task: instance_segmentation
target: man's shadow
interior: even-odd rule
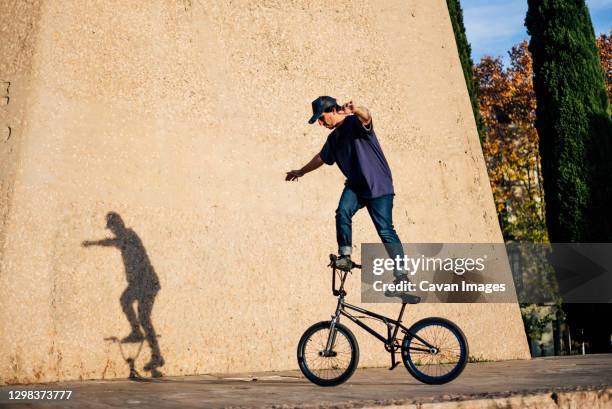
[[[150,371],[156,376],[161,376],[157,368],[163,366],[165,362],[161,354],[155,330],[151,321],[151,315],[155,297],[161,287],[158,278],[140,238],[131,228],[127,228],[119,214],[110,211],[106,216],[106,226],[116,237],[93,241],[82,241],[83,247],[96,246],[115,247],[121,251],[128,285],[120,297],[120,303],[131,327],[131,333],[122,339],[120,343],[141,343],[146,340],[151,350],[151,359],[144,367],[144,371]],[[136,300],[138,304],[138,315],[135,311],[133,305]]]

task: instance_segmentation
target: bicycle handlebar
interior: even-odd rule
[[[327,266],[335,268],[337,259],[339,258],[336,255],[332,254],[330,254],[330,264]],[[361,269],[363,265],[352,262],[351,270],[353,268]]]

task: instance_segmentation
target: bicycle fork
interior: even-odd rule
[[[329,334],[325,350],[320,352],[321,356],[333,356],[335,353],[331,350],[335,344],[336,336],[336,325],[339,321],[340,317],[340,312],[342,304],[342,299],[340,298],[338,302],[335,314],[332,316]]]

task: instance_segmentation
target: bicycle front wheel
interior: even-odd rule
[[[421,382],[429,384],[443,384],[451,381],[460,375],[467,363],[468,357],[468,344],[463,332],[452,322],[443,318],[432,317],[424,319],[414,324],[404,338],[402,345],[402,360],[409,373]]]
[[[331,350],[326,350],[331,325],[331,321],[324,321],[316,324],[307,329],[299,341],[297,352],[298,363],[301,370],[307,379],[320,386],[336,386],[348,380],[355,370],[358,364],[359,352],[357,341],[351,331],[343,325],[338,323],[335,326],[335,337]]]

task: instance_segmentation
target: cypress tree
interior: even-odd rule
[[[584,0],[528,0],[528,9],[525,24],[531,37],[529,48],[533,58],[534,86],[537,101],[536,126],[538,132],[545,194],[547,228],[551,242],[611,242],[612,234],[608,207],[612,202],[612,182],[610,162],[612,127],[605,83],[590,16]]]
[[[473,62],[471,56],[471,47],[467,40],[463,18],[462,9],[460,5],[460,0],[447,0],[447,4],[459,55],[463,71],[466,84],[470,98],[473,112],[481,142],[486,137],[486,130],[484,121],[480,113],[478,98],[478,86],[473,74]]]
[[[525,24],[531,37],[529,48],[533,58],[534,86],[537,101],[536,120],[542,165],[548,234],[551,242],[612,242],[612,226],[609,209],[612,202],[612,121],[610,117],[610,107],[590,16],[584,0],[528,0],[528,9]],[[568,324],[574,338],[584,328],[584,339],[589,344],[590,352],[610,352],[610,344],[612,304],[563,304]]]

